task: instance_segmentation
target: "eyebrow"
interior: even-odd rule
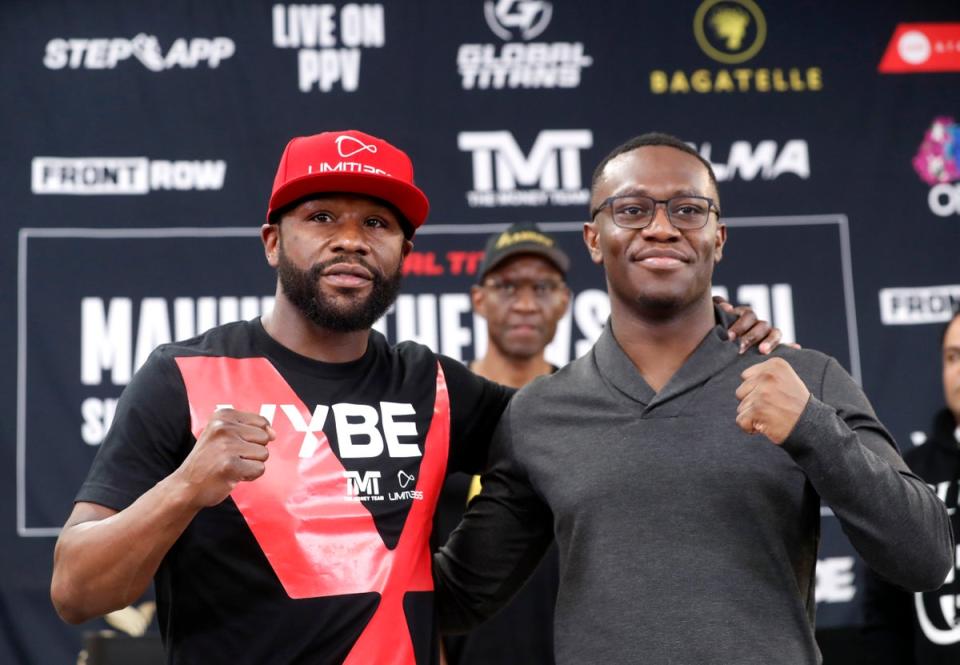
[[[638,188],[615,193],[611,196],[617,197],[628,196],[647,196],[651,198],[655,198],[648,189],[642,188]],[[711,198],[705,194],[700,193],[696,190],[688,189],[677,189],[667,197],[668,199],[673,197],[682,196],[694,196],[706,198]]]

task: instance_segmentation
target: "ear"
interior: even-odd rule
[[[474,312],[484,318],[486,318],[485,310],[486,300],[486,291],[481,287],[477,285],[472,285],[470,291],[470,296],[473,309]]]
[[[725,224],[719,223],[718,222],[715,237],[714,262],[716,265],[722,260],[722,251],[727,238],[727,228]]]
[[[602,265],[603,260],[602,251],[599,242],[599,223],[595,221],[584,223],[583,234],[584,241],[590,255],[591,260],[598,265]]]
[[[572,295],[569,286],[564,285],[559,296],[559,302],[562,307],[561,311],[565,314],[569,306]]]
[[[401,250],[401,264],[406,258],[412,250],[414,245],[411,239],[404,238]]]
[[[266,258],[268,263],[271,267],[276,268],[279,262],[280,226],[279,224],[266,223],[261,226],[260,232]]]

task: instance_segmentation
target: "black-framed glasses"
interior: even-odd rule
[[[607,198],[591,212],[591,220],[595,219],[598,214],[608,207],[614,223],[620,227],[630,229],[642,229],[649,225],[655,217],[657,205],[663,204],[669,220],[674,227],[683,230],[695,230],[705,227],[712,209],[720,218],[720,209],[710,197],[686,195],[676,196],[661,201],[645,195],[627,194]]]
[[[561,282],[549,279],[539,280],[518,280],[520,281],[492,278],[483,283],[484,287],[492,290],[497,297],[504,301],[511,301],[519,297],[521,291],[528,288],[537,301],[547,301],[563,287]]]

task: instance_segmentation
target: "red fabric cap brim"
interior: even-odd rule
[[[313,194],[328,193],[346,193],[367,195],[381,199],[395,206],[414,228],[419,228],[425,221],[429,211],[429,202],[425,194],[415,186],[392,178],[377,174],[353,173],[335,173],[327,172],[306,175],[286,183],[271,196],[267,215],[268,221],[272,213],[297,200]]]

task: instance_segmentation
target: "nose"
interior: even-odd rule
[[[512,308],[516,311],[527,312],[533,312],[538,310],[539,304],[537,301],[533,284],[521,284],[518,288],[516,293],[511,303]]]
[[[667,241],[678,238],[683,234],[670,222],[665,203],[659,202],[655,204],[653,218],[649,224],[641,230],[643,236],[653,239]]]
[[[362,219],[344,219],[337,222],[335,233],[332,244],[333,251],[340,252],[355,253],[365,255],[370,252],[370,248],[367,234]]]

